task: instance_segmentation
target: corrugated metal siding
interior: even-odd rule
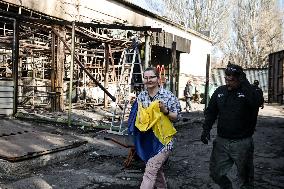
[[[13,112],[13,96],[14,86],[13,88],[14,83],[13,81],[5,80],[0,80],[0,115],[11,115]]]
[[[247,78],[250,83],[253,83],[254,80],[259,80],[259,86],[263,91],[264,93],[268,92],[268,69],[247,69],[243,71],[246,73]],[[225,78],[224,80],[225,74],[225,69],[223,68],[219,68],[215,69],[212,69],[211,72],[211,82],[216,85],[218,86],[225,85]]]
[[[284,68],[283,70],[284,58],[284,51],[278,51],[280,52],[276,52],[269,55],[269,80],[268,85],[269,83],[268,97],[268,101],[271,103],[278,103],[283,104],[284,102],[283,88],[284,88],[283,76]]]

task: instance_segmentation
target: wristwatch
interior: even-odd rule
[[[169,109],[167,107],[167,112],[163,114],[165,115],[169,115]]]

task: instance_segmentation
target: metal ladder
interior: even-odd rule
[[[138,47],[134,49],[125,49],[122,54],[120,61],[121,72],[115,96],[116,98],[115,106],[113,111],[111,127],[110,126],[109,132],[114,134],[123,135],[127,134],[127,125],[126,118],[125,114],[130,110],[129,104],[130,100],[130,94],[134,89],[136,87],[143,87],[142,76],[143,73],[140,56]]]

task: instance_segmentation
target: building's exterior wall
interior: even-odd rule
[[[24,7],[35,11],[44,13],[44,14],[68,20],[72,20],[72,18],[69,14],[76,13],[75,5],[69,6],[75,2],[76,1],[70,0],[22,0],[24,1],[18,0],[2,0],[5,2],[11,3],[19,6],[23,6]]]
[[[183,91],[187,81],[193,77],[202,78],[204,78],[204,81],[196,80],[197,81],[192,81],[194,85],[200,85],[205,83],[206,68],[207,54],[211,54],[211,50],[212,46],[208,41],[201,38],[195,37],[191,37],[191,52],[189,53],[182,53],[180,56],[180,65],[179,86],[179,98],[183,97]]]

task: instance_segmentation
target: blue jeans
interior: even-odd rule
[[[236,165],[241,189],[253,189],[254,173],[253,157],[254,149],[254,144],[252,136],[247,138],[241,139],[225,139],[218,136],[213,142],[213,149],[211,154],[210,163],[210,175],[213,180],[219,185],[221,189],[232,189],[232,184],[228,177],[226,176],[234,164]]]

